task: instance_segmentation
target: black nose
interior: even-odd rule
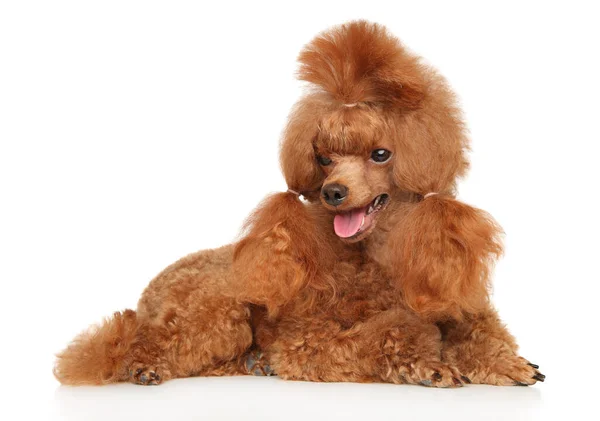
[[[344,201],[347,196],[348,192],[348,188],[342,185],[333,183],[323,186],[322,191],[322,195],[325,201],[329,204],[333,206],[338,206]]]

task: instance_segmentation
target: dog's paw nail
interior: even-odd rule
[[[457,378],[453,377],[453,382],[455,386],[463,386],[463,382]]]
[[[539,369],[539,365],[531,363],[528,363],[528,365],[536,369]]]
[[[140,377],[140,382],[142,383],[146,383],[148,381],[148,377],[144,374],[143,373]]]
[[[137,369],[135,375],[140,375],[142,373],[143,369],[142,368],[138,368],[140,369]]]
[[[519,382],[520,381],[515,381],[515,386],[529,386],[525,383]]]
[[[531,378],[533,378],[541,382],[544,382],[546,376],[541,373],[537,373]]]
[[[263,367],[263,370],[266,376],[270,376],[274,374],[274,370],[268,364]]]
[[[466,383],[471,384],[472,382],[467,376],[461,375],[461,379]]]
[[[433,380],[438,381],[440,381],[443,377],[439,372],[435,372],[432,376]]]
[[[427,386],[432,386],[432,381],[430,380],[423,380],[419,383],[422,385]]]
[[[248,355],[245,365],[246,365],[246,369],[250,372],[252,371],[257,362],[253,357],[252,355]]]

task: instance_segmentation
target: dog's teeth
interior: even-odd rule
[[[365,220],[365,216],[363,214],[363,216],[360,228],[362,228],[364,224]]]
[[[378,205],[381,198],[381,196],[379,196],[375,199],[374,206],[375,208]]]
[[[373,204],[371,204],[368,209],[366,213],[368,215],[373,212],[374,208]]]

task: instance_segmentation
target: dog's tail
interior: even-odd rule
[[[126,310],[122,312],[115,312],[111,318],[105,319],[103,323],[91,327],[77,336],[65,350],[58,354],[53,372],[58,381],[65,385],[98,385],[125,381],[128,377],[128,363],[131,347],[135,339],[138,326],[136,312],[132,310]]]

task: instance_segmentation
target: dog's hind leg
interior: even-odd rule
[[[151,282],[138,304],[138,320],[140,325],[136,339],[132,347],[129,369],[130,381],[139,384],[158,384],[170,378],[204,375],[247,374],[242,357],[252,344],[253,339],[249,307],[222,293],[230,275],[231,248],[226,247],[221,249],[206,251],[189,256],[167,269]]]
[[[198,294],[192,294],[189,301],[195,304],[185,307],[172,307],[140,326],[136,340],[133,344],[129,369],[130,381],[137,384],[147,385],[158,384],[168,379],[202,375],[217,375],[246,374],[243,364],[238,362],[252,343],[252,331],[248,320],[249,310],[244,306],[224,297],[206,297],[206,301],[199,300]]]
[[[128,380],[138,384],[158,384],[170,378],[205,375],[246,374],[245,354],[252,344],[252,329],[250,323],[250,311],[247,306],[224,294],[231,279],[232,246],[226,246],[219,249],[203,251],[187,256],[164,270],[147,287],[138,304],[137,311],[129,310],[116,313],[101,324],[91,328],[76,337],[64,351],[58,354],[53,373],[62,384],[78,385],[87,384],[105,384]]]

